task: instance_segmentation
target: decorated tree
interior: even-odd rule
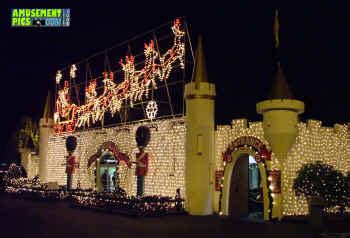
[[[13,164],[10,164],[7,174],[7,179],[18,179],[18,178],[22,177],[22,171],[21,166],[17,166],[15,163],[11,163]]]
[[[19,129],[16,136],[17,140],[18,148],[20,149],[25,148],[38,152],[39,148],[39,131],[37,123],[36,123],[29,117],[23,117],[21,120]]]
[[[297,196],[303,195],[310,201],[315,198],[322,200],[325,206],[330,207],[339,206],[341,211],[344,211],[345,207],[349,205],[348,202],[348,188],[346,182],[346,178],[340,171],[336,170],[333,166],[317,161],[316,163],[312,163],[304,165],[298,172],[297,177],[295,178],[293,187]]]

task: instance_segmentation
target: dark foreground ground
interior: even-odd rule
[[[0,237],[9,238],[21,237],[25,238],[32,237],[38,238],[43,237],[58,237],[62,238],[75,237],[94,237],[98,238],[121,237],[206,237],[277,237],[285,238],[290,237],[296,238],[303,237],[342,237],[340,236],[328,236],[316,235],[307,224],[301,222],[265,223],[258,223],[244,221],[236,222],[229,220],[231,219],[215,216],[202,217],[186,216],[170,216],[154,218],[145,218],[129,217],[71,208],[66,202],[49,203],[10,198],[5,195],[0,195]],[[329,231],[350,231],[350,225],[343,221],[326,225]]]

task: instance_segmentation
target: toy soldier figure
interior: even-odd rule
[[[66,147],[68,154],[68,156],[66,156],[66,164],[67,182],[67,189],[68,193],[71,189],[72,185],[72,176],[75,171],[75,167],[79,164],[76,162],[76,158],[73,154],[75,150],[77,145],[77,141],[76,137],[72,136],[69,136],[66,140]],[[66,88],[66,84],[65,82],[65,86]]]
[[[144,178],[147,174],[148,170],[148,153],[145,153],[144,151],[144,147],[140,146],[139,149],[140,151],[141,152],[136,154],[136,174],[135,174],[137,177],[137,196],[143,196],[144,188]]]
[[[75,171],[76,165],[77,165],[75,156],[73,156],[70,152],[69,154],[66,158],[66,165],[67,183],[67,191],[69,192],[71,190],[72,184],[72,176]]]
[[[136,131],[136,135],[135,137],[138,149],[139,149],[139,153],[136,153],[136,167],[135,174],[137,177],[137,196],[143,196],[144,190],[144,179],[147,174],[148,170],[149,156],[144,150],[150,140],[150,130],[148,127],[144,126],[140,126]]]

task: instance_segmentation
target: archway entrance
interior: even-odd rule
[[[229,215],[236,219],[248,216],[248,161],[245,156],[241,156],[241,157],[237,159],[235,167],[233,169],[231,178],[229,198]]]
[[[253,157],[249,155],[248,158],[248,217],[254,219],[263,219],[263,211],[264,207],[263,200],[264,202],[263,195],[264,197],[263,191],[261,177],[258,165],[254,158],[255,157]]]
[[[116,144],[110,141],[106,141],[98,149],[96,153],[91,156],[88,161],[88,169],[94,163],[96,169],[94,173],[95,179],[95,183],[97,191],[100,192],[104,191],[109,192],[113,191],[119,187],[119,179],[118,168],[121,161],[123,161],[130,168],[131,164],[130,159],[127,154],[120,152]]]
[[[259,170],[258,165],[253,156],[248,154],[244,154],[238,158],[232,172],[231,180],[230,184],[229,205],[229,215],[232,217],[237,219],[242,218],[259,219],[263,220],[263,193],[262,189],[261,176]]]
[[[245,218],[260,219],[269,220],[271,211],[270,196],[268,188],[267,173],[268,175],[268,165],[267,163],[270,158],[271,153],[261,141],[254,137],[247,137],[249,136],[236,139],[223,154],[224,166],[224,180],[221,201],[221,210],[224,215],[230,216],[236,219]]]
[[[103,189],[103,191],[107,192],[111,192],[115,190],[117,186],[119,179],[118,169],[119,161],[114,157],[113,153],[107,150],[101,155],[101,156],[99,168],[95,169],[99,169],[99,173],[96,174],[96,176],[99,175],[101,179],[96,179],[96,181],[101,181],[101,185]]]

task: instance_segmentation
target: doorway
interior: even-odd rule
[[[112,192],[116,190],[117,184],[119,180],[118,169],[118,160],[116,160],[112,152],[108,151],[106,151],[102,154],[100,162],[99,171],[100,178],[102,191],[107,192]]]
[[[248,154],[242,154],[237,160],[232,171],[231,179],[230,183],[229,202],[229,214],[232,218],[237,219],[246,218],[256,220],[263,220],[263,193],[262,189],[261,176],[259,170],[258,164],[252,156]]]

